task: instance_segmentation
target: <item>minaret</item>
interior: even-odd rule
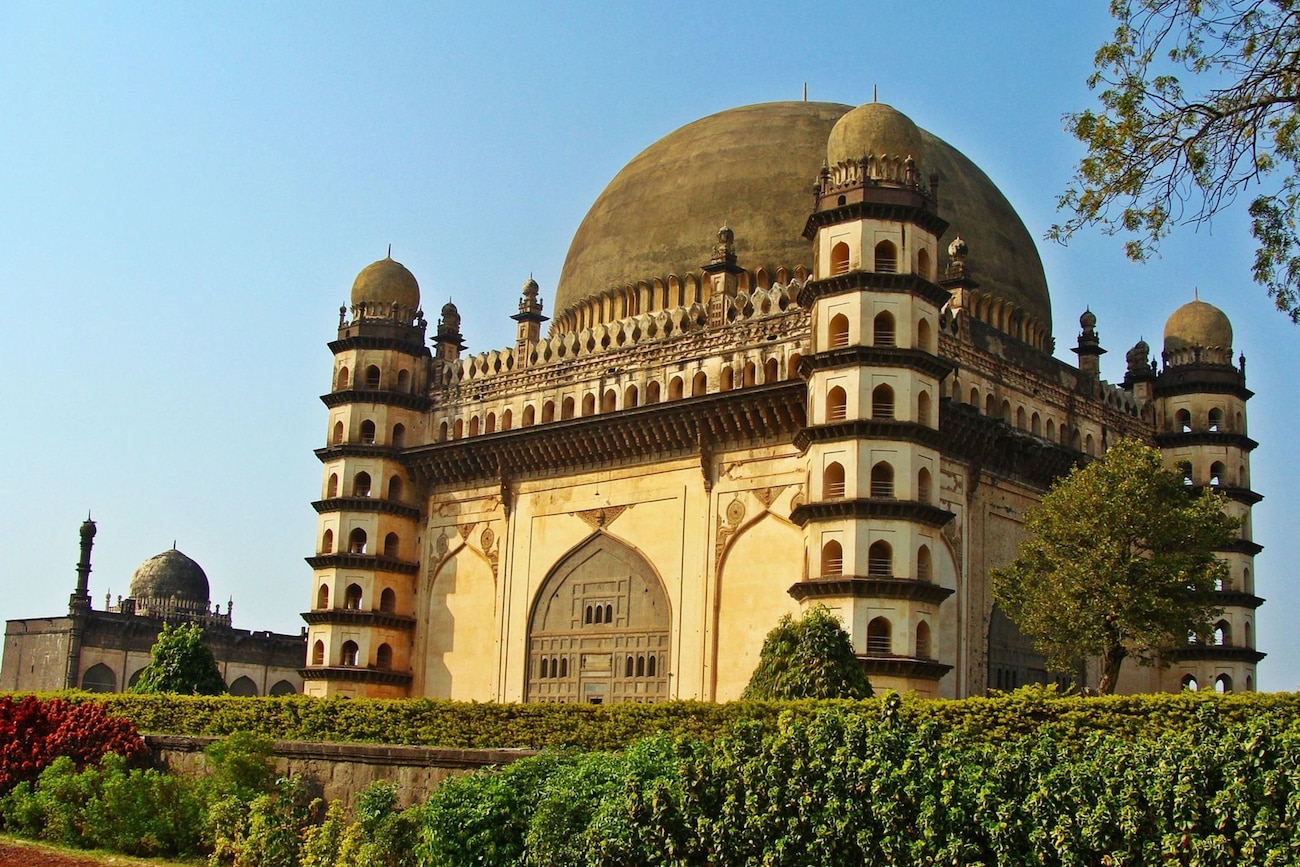
[[[401,697],[410,693],[421,509],[403,462],[404,450],[426,442],[427,394],[431,362],[417,281],[405,267],[388,257],[365,268],[353,284],[350,310],[342,307],[337,339],[328,344],[334,355],[333,389],[321,399],[329,409],[328,444],[315,452],[323,465],[322,498],[312,504],[319,514],[316,554],[306,559],[314,569],[310,611],[303,615],[308,624],[307,660],[303,673],[306,694]]]
[[[921,184],[924,150],[921,134],[910,120],[885,104],[871,103],[849,112],[835,125],[828,143],[828,159],[817,180],[816,205],[803,234],[814,243],[814,275],[800,292],[799,303],[812,311],[812,351],[802,364],[808,380],[808,426],[795,441],[806,453],[808,501],[794,510],[792,520],[803,528],[807,553],[806,578],[789,589],[805,606],[824,604],[838,613],[874,686],[938,696],[940,680],[952,667],[941,646],[940,608],[954,589],[956,571],[939,531],[954,515],[938,505],[940,455],[938,445],[940,383],[952,366],[938,356],[939,311],[950,294],[935,283],[938,241],[948,224],[938,216],[933,192]]]
[[[1235,365],[1232,355],[1232,326],[1224,313],[1211,305],[1196,299],[1175,311],[1167,322],[1164,335],[1163,368],[1150,384],[1156,406],[1157,442],[1169,468],[1181,471],[1193,492],[1211,488],[1226,496],[1228,512],[1241,521],[1238,541],[1217,555],[1229,564],[1229,580],[1220,588],[1219,600],[1224,612],[1213,633],[1167,655],[1173,664],[1162,673],[1162,686],[1170,691],[1186,688],[1253,691],[1256,686],[1256,663],[1266,655],[1255,650],[1255,612],[1264,601],[1255,595],[1254,557],[1263,548],[1252,540],[1251,508],[1263,498],[1250,488],[1249,457],[1257,443],[1247,436],[1246,403],[1253,394],[1246,388],[1244,356]]]
[[[64,681],[64,688],[71,689],[79,687],[80,656],[87,618],[91,609],[91,599],[88,588],[88,581],[91,570],[91,555],[97,528],[93,520],[88,517],[80,527],[80,558],[76,568],[77,578],[76,587],[69,600],[69,616],[72,622]]]

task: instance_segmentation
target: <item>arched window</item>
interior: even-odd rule
[[[764,365],[764,383],[770,383],[778,381],[779,377],[779,364],[776,358],[769,358]]]
[[[821,554],[821,565],[820,574],[825,577],[843,575],[843,555],[842,548],[839,542],[834,539],[823,543]]]
[[[554,422],[555,414],[555,405],[553,401],[548,400],[544,402],[542,409],[542,416],[541,420],[543,424]]]
[[[582,405],[582,414],[584,417],[594,415],[596,411],[595,408],[595,396],[591,393],[584,394]]]
[[[931,264],[930,255],[927,249],[921,248],[917,254],[917,274],[925,280],[933,281],[933,276],[931,270]],[[922,344],[923,346],[928,344]]]
[[[894,575],[892,547],[887,542],[877,541],[871,545],[868,551],[868,575],[875,577],[890,577]]]
[[[362,589],[358,584],[353,583],[348,585],[345,591],[345,601],[344,608],[350,610],[360,610],[362,601]]]
[[[1223,412],[1217,408],[1209,410],[1208,419],[1208,431],[1216,432],[1221,429],[1223,422]]]
[[[832,462],[825,467],[823,475],[823,496],[828,499],[845,497],[845,469],[839,462]]]
[[[873,324],[873,345],[880,347],[891,347],[896,345],[895,321],[893,315],[887,311],[883,311],[875,317]]]
[[[348,389],[350,382],[350,377],[349,370],[345,365],[339,369],[336,379],[336,391],[343,391]]]
[[[391,443],[394,448],[405,448],[405,439],[406,429],[403,424],[399,423],[394,425],[391,436]]]
[[[390,558],[397,558],[399,553],[400,545],[399,536],[395,533],[388,533],[385,537],[383,551],[384,556]]]
[[[873,466],[871,471],[870,496],[874,498],[894,498],[894,472],[892,467],[888,462],[882,461]]]
[[[930,549],[927,545],[921,545],[918,550],[917,559],[917,566],[916,579],[922,581],[931,582],[933,577],[932,572],[932,561]]]
[[[329,598],[330,594],[328,585],[322,584],[318,591],[316,602],[316,609],[329,609]]]
[[[1016,425],[1017,429],[1024,430],[1028,428],[1027,414],[1024,407],[1022,406],[1017,408],[1016,413]]]
[[[563,400],[561,406],[561,420],[571,419],[574,417],[575,407],[574,399],[570,396],[566,396]]]
[[[930,628],[927,622],[923,621],[918,623],[916,634],[916,657],[924,659],[928,659],[932,658],[931,647],[931,637]]]
[[[734,389],[734,375],[731,367],[724,365],[721,369],[719,379],[719,390],[724,392]]]
[[[1188,691],[1198,691],[1198,684],[1196,678],[1191,674],[1186,674],[1181,680],[1181,689]]]
[[[830,348],[841,348],[849,345],[849,320],[844,314],[836,314],[830,321],[828,328],[828,344]]]
[[[1179,409],[1175,415],[1175,428],[1176,432],[1191,432],[1191,416],[1189,411],[1185,409]]]
[[[318,640],[313,644],[312,656],[312,660],[311,664],[317,666],[324,665],[325,659],[325,646],[322,640]]]
[[[334,426],[331,440],[333,445],[339,445],[343,443],[344,439],[344,426],[342,421],[338,421]]]
[[[1225,673],[1218,676],[1215,682],[1215,692],[1221,694],[1232,692],[1232,680],[1230,676]]]
[[[898,269],[897,254],[897,247],[890,241],[886,240],[878,243],[875,247],[875,272],[880,273],[896,273]]]
[[[639,404],[639,393],[636,384],[630,384],[625,391],[624,402],[624,408],[636,408]]]
[[[707,393],[707,377],[705,372],[701,371],[696,373],[692,381],[692,396],[701,396]]]
[[[602,400],[601,413],[610,413],[616,411],[617,407],[617,397],[616,392],[612,389],[607,389],[604,393]]]
[[[353,496],[358,497],[370,497],[372,482],[370,475],[366,472],[362,471],[357,473],[354,478],[353,489]]]
[[[849,246],[843,242],[839,242],[832,247],[830,261],[830,272],[831,276],[847,273],[850,266],[850,253]]]
[[[668,400],[676,400],[683,397],[683,391],[684,387],[683,380],[680,376],[673,376],[669,383],[669,387]]]
[[[1030,432],[1037,437],[1041,437],[1042,433],[1042,427],[1041,418],[1038,412],[1034,412],[1031,417],[1030,422]]]
[[[485,422],[485,433],[490,434],[496,432],[496,414],[493,412],[489,412],[486,417]]]
[[[376,390],[380,388],[381,380],[381,373],[379,368],[373,364],[366,368],[365,377],[365,385],[367,390]]]
[[[399,371],[397,379],[397,387],[400,392],[410,392],[410,370],[403,369]]]
[[[530,404],[524,408],[522,422],[522,426],[525,427],[532,426],[535,422],[535,410],[534,406]]]
[[[877,656],[892,654],[892,626],[889,620],[883,617],[877,617],[869,622],[867,633],[867,654]]]
[[[326,495],[327,498],[332,498],[337,497],[338,493],[339,479],[337,473],[331,473],[327,482]]]
[[[366,444],[373,444],[375,441],[375,433],[376,429],[375,424],[372,420],[367,419],[362,422],[359,429],[360,441]]]
[[[362,554],[366,553],[367,535],[364,529],[356,528],[350,533],[348,549],[349,553],[358,554]]]
[[[872,419],[894,419],[894,391],[888,384],[882,384],[875,387],[872,392]]]
[[[387,493],[387,499],[391,501],[401,501],[403,492],[403,486],[401,478],[395,475],[390,478]]]
[[[647,391],[646,404],[651,405],[659,403],[661,398],[661,387],[659,381],[650,381],[647,385]]]
[[[334,532],[330,529],[326,529],[322,535],[321,550],[322,554],[329,554],[333,552],[334,544]]]
[[[342,666],[355,667],[359,666],[359,649],[357,644],[349,639],[342,646],[340,662]]]
[[[512,410],[511,408],[505,408],[502,413],[501,430],[506,431],[511,430],[513,417]]]
[[[923,467],[918,471],[916,497],[919,502],[926,504],[932,503],[932,481],[931,474],[927,468]]]
[[[1220,486],[1226,483],[1225,475],[1227,470],[1222,462],[1214,462],[1210,468],[1210,477],[1209,484],[1213,486]]]
[[[385,588],[382,592],[380,598],[380,611],[389,614],[395,613],[396,605],[396,596],[395,591],[391,588]]]
[[[1231,637],[1231,625],[1225,620],[1220,620],[1215,626],[1213,641],[1214,645],[1219,646],[1228,646],[1232,644]]]
[[[922,390],[917,397],[917,414],[916,419],[917,423],[928,426],[932,424],[931,418],[932,406],[931,398],[928,391]]]
[[[826,400],[826,417],[828,422],[845,420],[847,412],[847,397],[843,387],[835,386],[828,392]]]

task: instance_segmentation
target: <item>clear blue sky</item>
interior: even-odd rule
[[[325,442],[330,340],[355,273],[388,249],[417,275],[428,311],[450,296],[459,304],[471,352],[507,346],[520,284],[532,272],[549,304],[572,233],[604,185],[637,152],[684,123],[737,105],[800,98],[858,104],[878,95],[973,158],[999,185],[1037,238],[1055,218],[1054,202],[1081,151],[1062,131],[1061,114],[1085,106],[1092,53],[1112,27],[1102,0],[1075,3],[743,4],[251,4],[0,4],[0,370],[0,447],[6,463],[0,509],[0,619],[58,614],[73,586],[78,524],[91,509],[100,525],[91,587],[98,608],[106,591],[125,593],[135,566],[173,543],[205,566],[217,601],[233,595],[237,625],[296,632],[306,610],[320,468],[311,450]],[[1300,603],[1289,564],[1300,560],[1300,535],[1289,529],[1300,498],[1287,445],[1300,420],[1294,400],[1300,334],[1248,279],[1252,248],[1241,209],[1169,242],[1161,259],[1140,267],[1124,261],[1116,241],[1090,235],[1064,249],[1041,241],[1061,356],[1068,359],[1085,305],[1098,314],[1105,377],[1122,379],[1124,350],[1142,336],[1158,348],[1165,318],[1194,292],[1228,312],[1248,360],[1254,484],[1266,498],[1255,510],[1258,592],[1269,600],[1258,619],[1261,689],[1300,689],[1300,631],[1289,626]]]

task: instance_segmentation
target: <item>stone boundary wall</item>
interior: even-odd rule
[[[401,806],[422,802],[437,785],[445,780],[480,768],[504,765],[524,757],[534,755],[536,751],[519,749],[465,749],[328,742],[274,741],[275,770],[282,776],[307,777],[325,800],[340,800],[349,806],[354,797],[374,781],[385,780],[397,784]],[[207,772],[203,749],[218,738],[165,735],[143,735],[157,769],[188,776],[200,776]]]

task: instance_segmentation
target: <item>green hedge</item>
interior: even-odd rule
[[[258,698],[66,693],[69,698],[102,702],[110,714],[127,717],[141,732],[220,737],[238,731],[252,731],[277,739],[424,745],[457,748],[569,748],[613,751],[652,734],[664,733],[710,740],[732,731],[737,722],[750,721],[771,732],[782,712],[804,721],[826,709],[839,708],[875,721],[882,716],[882,699],[851,702],[833,701],[629,704],[600,706],[561,704],[485,704],[427,700],[318,699],[301,696]],[[1090,698],[1057,695],[1049,690],[1027,689],[1001,696],[950,701],[904,698],[897,711],[899,719],[915,726],[932,721],[942,733],[994,742],[1036,732],[1048,724],[1066,736],[1102,732],[1122,737],[1157,734],[1191,725],[1200,706],[1213,702],[1225,724],[1254,720],[1281,728],[1300,720],[1300,693],[1184,694]]]

